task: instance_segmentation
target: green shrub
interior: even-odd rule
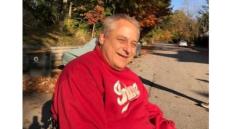
[[[153,29],[146,34],[143,38],[142,40],[148,42],[146,43],[151,44],[157,42],[170,42],[172,39],[173,35],[170,31],[161,29],[159,28],[155,29]]]

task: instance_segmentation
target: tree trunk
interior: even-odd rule
[[[95,24],[93,24],[92,35],[91,33],[91,38],[95,37],[94,36]]]
[[[72,7],[73,3],[71,2],[70,1],[69,9],[68,18],[71,18],[72,11]]]

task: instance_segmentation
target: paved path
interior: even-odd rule
[[[208,129],[208,116],[209,110],[200,106],[201,103],[208,103],[209,94],[208,89],[208,84],[209,82],[208,77],[209,73],[208,68],[208,53],[203,51],[201,52],[188,48],[181,48],[174,45],[168,44],[156,44],[151,47],[147,47],[148,52],[140,57],[135,59],[129,66],[132,70],[136,72],[142,79],[146,86],[149,92],[149,98],[151,102],[155,103],[160,106],[164,113],[167,118],[174,120],[177,126],[177,129]],[[48,111],[50,104],[51,94],[38,94],[24,95],[23,108],[23,129],[41,129],[41,127],[46,128],[46,122],[44,122],[48,116]]]
[[[148,89],[150,97],[150,101],[159,105],[165,114],[167,118],[174,120],[177,126],[177,129],[208,129],[208,116],[209,112],[208,109],[199,106],[203,103],[208,103],[209,93],[208,86],[209,82],[208,77],[209,73],[208,68],[208,52],[203,50],[202,52],[194,50],[195,49],[177,47],[177,46],[169,44],[157,44],[152,47],[148,47],[148,54],[145,54],[139,58],[135,59],[130,66],[142,79]]]

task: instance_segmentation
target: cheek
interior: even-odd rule
[[[136,48],[133,48],[132,50],[132,54],[135,55],[136,51]]]
[[[133,58],[135,56],[136,52],[136,48],[132,48],[130,54],[130,58]]]
[[[116,58],[116,50],[114,46],[110,44],[105,44],[103,48],[104,50],[102,51],[104,51],[107,58],[110,62],[113,62],[114,58]]]

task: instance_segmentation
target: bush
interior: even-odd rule
[[[149,32],[143,37],[143,40],[149,43],[160,42],[170,42],[172,40],[172,36],[173,36],[171,32],[167,30],[162,30],[164,29],[156,28],[158,29],[153,29]]]
[[[90,36],[89,32],[87,32],[87,30],[80,28],[76,30],[74,36],[75,39],[81,44],[83,44],[90,40],[91,37]]]

